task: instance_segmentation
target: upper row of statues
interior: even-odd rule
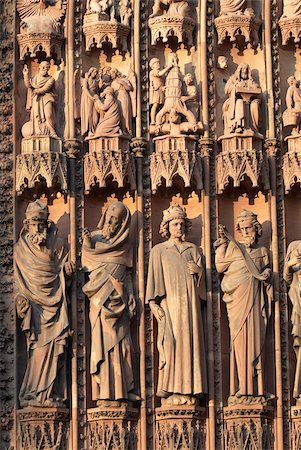
[[[81,134],[86,140],[111,136],[133,136],[133,119],[136,115],[136,79],[133,70],[126,76],[114,67],[91,68],[81,79]],[[182,133],[202,133],[203,126],[200,115],[200,101],[196,84],[193,75],[189,72],[182,76],[176,53],[170,53],[167,65],[162,68],[158,58],[151,58],[150,63],[149,81],[150,97],[150,134],[178,135]],[[247,63],[241,63],[227,81],[225,87],[227,98],[224,102],[222,110],[224,125],[224,135],[250,133],[260,137],[261,95],[261,88],[253,79],[250,67]],[[56,95],[54,78],[49,74],[50,64],[44,60],[40,65],[38,73],[30,79],[26,64],[23,70],[24,82],[27,89],[26,109],[30,112],[30,120],[22,126],[22,137],[46,136],[57,137],[55,118]],[[300,132],[301,104],[301,91],[297,80],[292,75],[288,80],[289,85],[286,98],[287,109],[283,115],[284,125],[292,128],[292,135]]]
[[[172,204],[164,213],[159,232],[165,241],[154,246],[150,255],[146,300],[158,323],[157,345],[159,354],[157,392],[163,404],[195,404],[207,391],[206,349],[203,316],[207,298],[204,257],[200,248],[185,240],[192,226],[183,207]],[[27,341],[28,361],[20,393],[21,406],[48,406],[61,405],[66,399],[66,347],[70,331],[66,284],[75,270],[74,264],[70,262],[57,235],[57,227],[49,218],[48,206],[38,200],[28,205],[24,224],[15,247],[16,306]],[[89,314],[91,331],[90,372],[92,379],[92,398],[105,407],[109,401],[136,401],[140,399],[133,372],[133,348],[130,325],[137,308],[132,276],[133,260],[133,244],[130,233],[131,214],[127,206],[120,202],[114,202],[106,209],[95,231],[83,230],[82,267],[89,275],[83,290],[89,301]],[[268,402],[273,396],[266,391],[264,376],[264,348],[268,321],[271,315],[273,295],[273,281],[268,250],[257,242],[262,234],[262,227],[253,211],[242,210],[236,218],[236,229],[242,239],[236,241],[223,226],[219,226],[219,236],[214,245],[216,257],[215,263],[217,271],[223,275],[221,286],[227,309],[231,339],[230,356],[230,391],[229,402]],[[301,300],[299,282],[301,271],[301,240],[289,244],[284,269],[284,278],[290,287],[289,295],[293,304],[292,316],[294,343],[299,369],[301,358],[300,346]],[[297,400],[301,398],[301,380],[297,369],[293,395]]]

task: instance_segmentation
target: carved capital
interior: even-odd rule
[[[132,152],[133,153],[135,157],[143,157],[147,150],[147,140],[143,138],[142,138],[134,137],[136,138],[132,138],[130,146],[131,146]]]
[[[151,179],[152,191],[156,192],[157,188],[162,184],[162,179],[165,179],[166,183],[166,187],[172,187],[175,177],[179,177],[183,179],[185,187],[195,186],[199,190],[203,188],[201,159],[196,148],[197,142],[195,137],[181,135],[176,137],[168,136],[163,136],[154,138],[155,149],[151,156],[150,166],[151,170]]]
[[[21,62],[28,56],[33,59],[37,57],[36,55],[38,51],[42,51],[46,53],[46,58],[50,58],[55,56],[58,61],[62,58],[62,47],[64,39],[62,35],[55,33],[35,33],[37,32],[27,33],[23,34],[18,34],[17,38],[19,46],[20,60]]]
[[[281,17],[279,21],[279,26],[281,31],[282,39],[282,45],[287,45],[291,39],[293,39],[295,44],[299,44],[300,43],[301,35],[301,19],[300,15],[295,17]]]
[[[103,407],[93,408],[88,410],[88,450],[104,450],[108,448],[113,448],[117,450],[136,450],[137,446],[137,427],[138,411],[130,406],[124,404],[117,408],[109,407],[105,408]]]
[[[194,406],[183,406],[169,407],[164,407],[156,408],[156,447],[158,450],[189,449],[200,450],[205,448],[206,438],[206,412],[205,408]]]
[[[123,52],[127,50],[127,37],[130,31],[130,27],[126,25],[120,23],[115,21],[104,20],[107,18],[101,13],[87,13],[84,17],[83,30],[86,40],[86,51],[90,52],[93,47],[99,48],[103,48],[103,45],[109,43],[111,44],[113,49],[119,49]]]
[[[39,408],[29,407],[18,411],[18,420],[19,428],[18,437],[21,450],[33,450],[48,449],[67,450],[68,437],[69,433],[69,410],[64,408]]]
[[[269,406],[265,406],[260,404],[256,405],[242,405],[236,406],[232,406],[224,408],[225,437],[225,450],[233,450],[245,448],[251,448],[255,450],[269,449],[273,449],[274,436],[273,425],[273,408]]]
[[[253,15],[249,15],[242,13],[238,14],[234,14],[224,15],[217,17],[214,21],[218,36],[218,44],[223,44],[224,40],[229,37],[231,42],[236,42],[239,36],[243,36],[246,43],[250,43],[256,48],[259,42],[258,33],[261,21]]]
[[[131,190],[136,190],[135,173],[135,164],[129,148],[129,137],[117,136],[115,137],[103,137],[89,140],[89,151],[84,158],[84,170],[85,192],[89,193],[93,186],[97,185],[101,188],[106,186],[110,181],[117,182],[118,187],[123,187],[127,184],[129,184]]]
[[[148,22],[151,33],[151,45],[155,46],[158,42],[162,41],[164,44],[168,42],[170,38],[176,37],[179,43],[183,43],[189,46],[193,46],[193,32],[195,25],[195,20],[189,17],[174,17],[166,15],[161,15],[161,16],[150,18]]]

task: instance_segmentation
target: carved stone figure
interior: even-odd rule
[[[283,13],[282,18],[286,18],[300,16],[301,14],[301,4],[299,0],[283,0]]]
[[[115,5],[114,0],[87,0],[87,11],[93,13],[100,13],[105,14],[108,16],[108,20],[112,21],[116,21],[115,12]]]
[[[223,107],[224,135],[231,133],[243,133],[253,131],[253,133],[258,134],[260,123],[260,100],[261,90],[257,83],[255,83],[251,74],[251,70],[248,64],[242,63],[237,68],[234,74],[230,77],[225,86],[225,92],[229,97],[224,103]]]
[[[121,119],[119,107],[117,100],[114,97],[114,91],[112,87],[108,86],[101,94],[99,98],[98,94],[94,96],[94,106],[96,111],[99,115],[99,121],[97,125],[94,133],[90,133],[89,138],[94,137],[92,138],[116,135],[121,134]],[[103,99],[103,102],[100,100]]]
[[[182,100],[185,104],[188,110],[192,112],[194,116],[198,119],[199,115],[199,105],[197,92],[197,88],[194,82],[193,77],[191,73],[187,73],[184,77],[184,81],[185,89],[184,96],[182,96]]]
[[[132,344],[130,330],[130,322],[135,310],[136,304],[133,290],[131,273],[132,263],[132,243],[129,236],[131,215],[129,210],[122,202],[116,202],[108,207],[99,224],[97,230],[91,233],[86,228],[83,233],[82,263],[85,271],[89,272],[89,279],[83,289],[90,301],[91,345],[90,370],[94,383],[92,383],[92,396],[94,400],[137,400],[138,396],[134,392],[134,383],[132,363]]]
[[[81,133],[84,138],[89,132],[93,134],[95,131],[98,121],[98,113],[95,107],[95,101],[94,96],[99,94],[99,87],[98,72],[95,67],[91,67],[81,80],[82,93],[81,98]]]
[[[22,133],[23,137],[40,136],[46,136],[57,137],[57,134],[55,130],[55,124],[54,105],[56,96],[55,95],[55,79],[49,74],[50,66],[50,62],[44,61],[39,64],[39,73],[30,79],[27,66],[25,65],[23,70],[24,82],[28,90],[26,108],[30,113],[30,121],[24,124],[22,128]]]
[[[125,76],[119,72],[116,68],[112,68],[110,72],[111,82],[111,87],[113,88],[114,92],[119,104],[121,115],[122,125],[122,129],[123,133],[128,135],[132,135],[132,121],[133,117],[132,102],[130,92],[133,91],[133,86],[130,80]]]
[[[66,298],[65,275],[70,276],[75,267],[63,257],[63,249],[58,239],[56,226],[48,218],[49,214],[48,207],[38,200],[29,204],[26,211],[26,218],[17,243],[15,246],[14,263],[16,286],[16,302],[17,314],[22,320],[22,329],[26,336],[28,356],[27,366],[19,396],[21,406],[38,406],[47,407],[62,405],[66,398],[66,347],[69,334],[69,324]]]
[[[224,15],[242,13],[246,12],[246,13],[250,12],[250,8],[249,10],[247,7],[248,0],[220,0],[220,15]]]
[[[206,300],[206,292],[204,288],[204,279],[201,250],[195,245],[184,240],[191,227],[191,222],[187,218],[185,210],[177,205],[173,205],[163,212],[163,220],[160,227],[160,233],[168,241],[156,245],[151,251],[147,286],[146,299],[158,323],[159,378],[158,382],[157,395],[163,399],[168,399],[162,403],[175,404],[192,404],[196,403],[196,398],[207,392],[206,364],[202,317],[201,299]]]
[[[131,2],[128,0],[119,0],[119,10],[121,23],[127,26],[131,25],[130,24],[130,19],[132,15],[132,13]]]
[[[230,358],[230,392],[229,403],[234,403],[244,400],[262,402],[266,400],[264,394],[263,360],[262,355],[266,336],[267,322],[270,316],[272,296],[271,273],[267,248],[258,245],[258,239],[262,234],[262,227],[257,219],[257,215],[250,211],[244,210],[237,216],[236,227],[242,237],[242,242],[236,242],[221,225],[219,229],[219,239],[215,242],[216,260],[216,267],[218,272],[223,274],[221,285],[223,293],[223,299],[226,304],[229,322],[231,343]]]
[[[165,71],[166,75],[164,90],[164,97],[165,97],[163,106],[156,115],[154,131],[157,135],[161,132],[166,133],[178,133],[191,131],[196,132],[202,125],[197,123],[197,119],[193,112],[187,108],[186,102],[186,97],[182,95],[182,87],[183,89],[182,77],[178,63],[178,58],[175,52],[169,55],[169,61]],[[161,102],[163,97],[159,98],[160,94],[158,93],[155,99],[158,106],[160,100]],[[159,88],[159,92],[163,90],[160,84]],[[188,95],[189,99],[192,100],[192,96]],[[182,118],[183,116],[186,120],[186,123]],[[188,89],[192,89],[190,85]]]
[[[293,241],[288,246],[284,269],[284,279],[289,286],[289,296],[292,303],[292,312],[291,316],[292,326],[292,333],[294,341],[293,343],[297,361],[296,363],[295,378],[293,392],[293,397],[300,401],[301,399],[301,293],[300,286],[301,264],[301,241]]]
[[[290,76],[287,81],[289,86],[287,91],[286,98],[286,104],[287,108],[283,114],[283,120],[284,126],[292,126],[292,134],[300,134],[301,110],[301,90],[299,86],[299,83],[294,76]]]
[[[169,0],[170,1],[155,0],[154,2],[152,14],[151,14],[150,18],[156,17],[164,14],[171,17],[180,17],[184,18],[189,16],[190,10],[189,1]]]
[[[160,62],[158,58],[151,58],[149,65],[151,69],[149,74],[150,90],[150,100],[149,100],[151,107],[151,125],[155,125],[156,121],[156,115],[159,107],[164,104],[164,77],[173,66],[172,64],[171,64],[164,68],[160,70]]]

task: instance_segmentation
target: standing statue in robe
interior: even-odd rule
[[[291,317],[292,327],[293,343],[297,361],[296,364],[295,376],[293,392],[293,396],[297,401],[301,402],[301,241],[293,241],[288,246],[284,269],[284,279],[289,286],[289,297],[292,303],[292,312]]]
[[[283,113],[283,118],[284,126],[292,126],[292,134],[300,134],[301,118],[301,90],[299,86],[299,83],[294,76],[290,76],[287,81],[289,86],[287,90],[286,97],[286,103],[287,109]]]
[[[130,329],[130,323],[135,311],[136,304],[133,290],[131,268],[132,270],[132,243],[129,236],[131,215],[129,210],[122,202],[116,202],[108,207],[98,226],[97,230],[91,233],[86,228],[83,233],[82,261],[83,269],[89,273],[89,279],[82,290],[90,300],[91,345],[90,370],[92,377],[92,398],[101,404],[105,401],[134,401],[139,399],[134,390],[134,382],[132,360],[132,343]]]
[[[241,13],[250,14],[254,14],[252,9],[247,7],[248,5],[248,0],[220,0],[220,15],[241,14]]]
[[[231,343],[230,358],[230,394],[229,403],[239,402],[241,398],[246,399],[254,397],[260,402],[266,401],[263,372],[263,360],[262,356],[266,335],[267,323],[271,313],[272,289],[268,252],[266,248],[258,245],[258,239],[262,234],[262,227],[257,219],[257,215],[244,209],[237,217],[236,228],[242,236],[242,242],[237,242],[229,235],[224,227],[220,226],[219,231],[219,239],[215,242],[216,260],[216,270],[224,275],[220,286],[223,292],[223,299],[226,304],[229,322]]]
[[[292,18],[301,15],[301,5],[300,0],[283,0],[283,13],[282,18]]]
[[[16,284],[16,302],[17,314],[22,320],[22,329],[26,336],[28,357],[27,365],[19,396],[21,407],[36,406],[44,407],[61,406],[66,399],[66,348],[69,331],[68,311],[66,297],[65,276],[71,276],[74,269],[73,264],[62,257],[63,249],[58,239],[56,226],[48,219],[49,213],[48,207],[38,200],[29,204],[26,211],[26,218],[18,240],[15,246],[14,259],[14,265]]]
[[[165,97],[164,92],[164,78],[165,76],[173,66],[173,64],[168,65],[168,66],[161,69],[160,66],[160,62],[158,58],[152,58],[149,63],[151,69],[149,74],[150,92],[150,97],[149,102],[151,106],[150,119],[151,117],[151,125],[155,125],[156,121],[156,117],[159,107],[163,105]]]
[[[243,133],[251,130],[256,133],[259,133],[260,121],[260,89],[253,79],[249,65],[245,63],[241,63],[237,68],[234,74],[230,77],[225,86],[225,92],[229,97],[223,105],[224,134],[235,133]],[[244,92],[248,99],[244,99]],[[248,91],[250,92],[250,96],[248,96]]]
[[[173,205],[163,212],[163,220],[160,227],[160,234],[168,241],[156,245],[151,251],[147,284],[146,299],[158,323],[159,376],[158,380],[157,395],[162,398],[162,404],[195,404],[198,397],[207,393],[206,354],[204,339],[201,299],[206,300],[206,293],[201,251],[196,245],[185,241],[185,237],[191,226],[191,222],[187,218],[185,210],[177,205]]]
[[[56,97],[55,92],[55,80],[49,73],[50,67],[50,63],[46,61],[42,61],[39,66],[39,72],[30,80],[27,66],[25,65],[23,70],[24,82],[28,90],[26,108],[30,113],[30,121],[24,124],[22,128],[22,133],[23,137],[40,136],[46,136],[57,137],[57,134],[55,130],[55,122],[54,105]]]
[[[88,133],[94,133],[98,123],[99,115],[95,107],[94,100],[94,96],[99,94],[99,87],[98,72],[95,67],[91,67],[81,80],[82,91],[81,100],[81,133],[84,138]]]
[[[133,90],[133,86],[130,80],[119,72],[116,68],[112,68],[110,72],[111,80],[111,86],[113,89],[116,97],[118,101],[121,115],[122,125],[122,130],[124,134],[131,136],[132,134],[132,127],[133,113],[132,102],[130,94]]]

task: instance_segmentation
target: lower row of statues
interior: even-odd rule
[[[150,255],[146,296],[146,300],[157,322],[158,374],[157,393],[162,405],[193,405],[208,392],[206,358],[205,329],[206,287],[203,256],[199,247],[185,239],[191,228],[191,222],[187,217],[185,209],[178,205],[171,205],[164,213],[159,232],[165,241],[154,246]],[[15,247],[16,306],[18,315],[22,320],[22,329],[26,337],[28,357],[27,366],[19,396],[21,406],[62,406],[66,399],[66,375],[67,345],[70,334],[67,287],[76,268],[66,255],[55,225],[49,218],[48,206],[37,200],[28,205],[23,227]],[[83,290],[89,301],[89,314],[91,330],[90,371],[92,378],[92,398],[101,406],[113,401],[135,402],[141,400],[134,381],[133,348],[131,337],[131,321],[137,309],[132,276],[133,260],[130,230],[131,215],[127,206],[120,202],[114,202],[107,208],[95,231],[83,230],[82,266],[89,276]],[[268,250],[257,243],[263,231],[256,214],[244,209],[237,217],[236,228],[243,239],[236,241],[223,226],[219,226],[219,237],[215,243],[216,270],[223,275],[221,286],[229,320],[231,348],[230,353],[230,390],[229,403],[252,402],[265,403],[274,397],[265,391],[263,356],[268,321],[270,317],[273,297],[273,284]],[[301,356],[299,352],[301,340],[301,300],[299,282],[301,270],[301,241],[294,241],[289,246],[285,263],[284,278],[290,287],[289,295],[293,304],[292,316],[294,345],[297,357],[296,375],[293,396],[298,399],[301,393]]]

